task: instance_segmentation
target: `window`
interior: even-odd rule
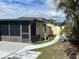
[[[29,30],[29,26],[27,25],[22,25],[22,32],[26,32],[25,33],[27,32],[28,34]]]
[[[1,24],[0,27],[0,31],[1,33],[0,34],[3,35],[9,35],[8,26],[8,24]]]
[[[12,24],[10,26],[10,36],[20,36],[20,25],[14,24],[16,25]]]

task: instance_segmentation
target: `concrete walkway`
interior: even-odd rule
[[[58,35],[55,37],[56,38],[51,41],[46,43],[40,44],[35,45],[27,46],[15,53],[20,53],[24,51],[31,50],[35,49],[42,48],[49,46],[56,43],[58,40],[59,42],[59,39],[60,35]]]
[[[13,59],[37,59],[37,58],[41,53],[41,52],[29,51],[25,52],[23,52],[19,54],[15,55],[9,55],[6,59],[10,58]]]

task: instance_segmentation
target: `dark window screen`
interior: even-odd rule
[[[22,32],[28,33],[29,32],[29,28],[28,25],[22,25]]]
[[[20,36],[20,25],[16,25],[15,23],[15,25],[11,24],[10,27],[10,35],[13,36]]]
[[[25,39],[29,39],[29,34],[22,34],[22,38]]]
[[[1,24],[0,27],[0,31],[1,33],[0,34],[3,35],[9,35],[8,26],[7,24]]]

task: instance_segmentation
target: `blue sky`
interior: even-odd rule
[[[65,19],[64,15],[61,10],[60,12],[56,11],[56,5],[53,0],[0,0],[0,17],[1,19],[6,18],[11,18],[24,17],[36,17],[49,18],[57,19],[59,21],[63,21],[63,19]]]

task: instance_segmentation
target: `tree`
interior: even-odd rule
[[[78,21],[79,17],[79,0],[57,0],[58,8],[59,9],[63,10],[66,16],[66,19],[69,21],[68,24],[70,23],[70,27],[71,25],[70,29],[72,33],[71,34],[71,38],[75,40],[77,36],[78,37],[79,37],[79,34],[77,34],[74,32],[78,31],[79,31],[79,30],[77,30],[78,28],[78,23],[79,19]],[[77,38],[77,39],[78,39],[79,38]],[[78,40],[78,42],[79,42],[79,41]],[[75,30],[76,30],[76,31],[75,31]]]

